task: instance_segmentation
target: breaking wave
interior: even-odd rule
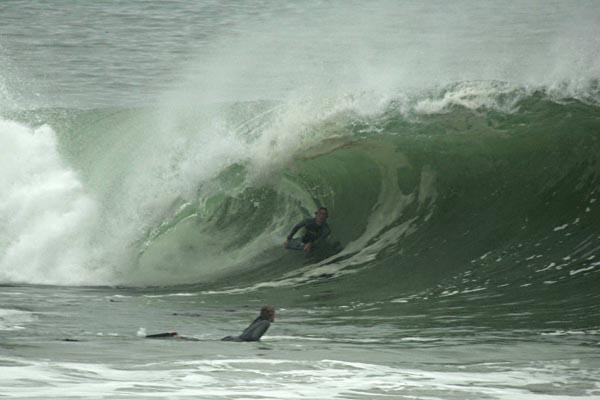
[[[498,82],[463,82],[423,93],[407,93],[383,100],[369,92],[312,102],[304,100],[293,103],[262,101],[222,104],[197,110],[98,109],[94,110],[50,109],[4,114],[1,124],[3,146],[11,157],[3,157],[2,178],[0,279],[5,283],[154,286],[196,284],[210,292],[243,292],[268,287],[299,287],[323,279],[343,282],[345,294],[401,302],[414,295],[447,297],[512,287],[529,287],[552,292],[555,287],[574,296],[592,295],[600,270],[600,236],[597,231],[600,215],[600,111],[597,104],[597,84],[591,82],[585,91],[560,97],[555,89],[531,89]],[[309,256],[282,250],[282,242],[292,225],[322,205],[329,207],[332,236],[320,250]]]

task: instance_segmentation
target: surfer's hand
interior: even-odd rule
[[[304,247],[304,251],[306,252],[310,252],[312,248],[312,247],[311,243],[307,243]]]

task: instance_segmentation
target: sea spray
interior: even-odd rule
[[[3,151],[0,160],[0,191],[3,195],[0,199],[1,234],[0,239],[0,280],[7,282],[28,282],[62,284],[79,284],[92,281],[103,282],[106,271],[97,271],[92,261],[99,251],[92,242],[91,231],[97,222],[97,205],[85,190],[74,171],[66,166],[59,155],[54,131],[48,125],[34,129],[13,121],[0,119],[0,138]]]

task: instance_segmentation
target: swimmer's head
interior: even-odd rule
[[[263,319],[269,320],[269,321],[273,322],[275,318],[275,311],[274,307],[269,305],[266,305],[261,308],[260,313],[260,317]]]

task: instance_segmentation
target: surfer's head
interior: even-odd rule
[[[319,207],[315,213],[315,219],[317,223],[317,224],[321,224],[325,222],[327,220],[328,216],[328,211],[326,207]]]
[[[263,319],[270,320],[268,321],[273,322],[275,318],[275,311],[274,307],[269,305],[266,305],[261,308],[260,313],[260,317]]]

